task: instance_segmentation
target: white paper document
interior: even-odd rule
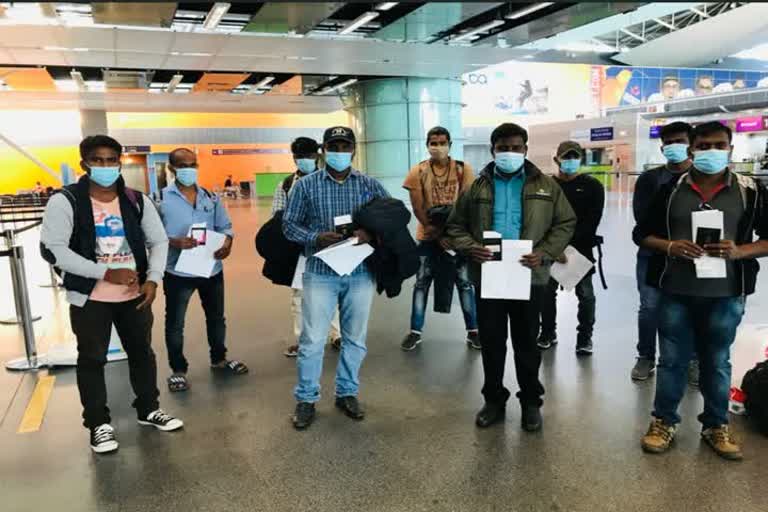
[[[297,264],[293,278],[291,286],[292,289],[299,290],[303,290],[303,275],[305,271],[306,263],[306,258],[304,255],[300,255],[298,259]]]
[[[575,288],[578,283],[591,271],[594,265],[591,261],[579,252],[573,246],[568,246],[564,251],[567,261],[565,264],[555,262],[551,267],[551,275],[564,289],[569,291]]]
[[[531,276],[531,270],[520,263],[522,256],[532,253],[532,240],[502,240],[502,261],[489,261],[482,264],[481,269],[481,297],[487,299],[530,300]]]
[[[209,278],[212,273],[217,260],[214,257],[214,253],[223,246],[227,235],[210,230],[206,230],[206,244],[189,249],[182,250],[175,267],[176,271],[200,277]],[[188,237],[191,232],[191,228],[205,227],[204,223],[202,224],[193,224],[188,233]]]
[[[364,260],[374,252],[373,248],[369,244],[355,245],[359,242],[357,237],[353,237],[332,245],[314,254],[314,256],[319,258],[335,271],[340,276],[348,275],[354,271]]]
[[[726,261],[721,258],[705,255],[694,260],[697,278],[704,279],[727,278],[727,272]],[[723,212],[718,210],[701,211],[692,212],[692,236],[691,240],[695,242],[698,228],[708,228],[720,230],[722,239],[724,231],[724,221]]]

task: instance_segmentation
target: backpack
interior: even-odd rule
[[[746,373],[743,379],[741,388],[746,397],[744,403],[747,414],[762,433],[768,436],[768,361],[764,361],[759,363],[752,369]]]

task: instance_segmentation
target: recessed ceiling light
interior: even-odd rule
[[[550,6],[556,2],[542,2],[544,3],[539,3],[507,15],[506,18],[513,20],[518,19],[540,10]]]
[[[203,24],[203,28],[207,30],[211,30],[217,27],[221,20],[231,7],[231,3],[222,3],[218,2],[220,3],[215,3],[209,12]]]
[[[381,11],[387,11],[391,9],[396,6],[399,2],[385,2],[378,5],[377,5],[375,9]]]

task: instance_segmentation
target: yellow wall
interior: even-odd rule
[[[61,187],[61,183],[28,159],[13,149],[0,142],[0,194],[14,194],[21,190],[31,190],[39,180],[44,187],[50,186],[57,188]],[[24,149],[35,156],[39,160],[58,173],[62,163],[66,163],[75,169],[79,169],[79,149],[75,146],[43,147],[31,147],[25,146]]]

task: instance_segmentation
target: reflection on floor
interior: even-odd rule
[[[747,459],[739,465],[722,461],[699,442],[696,416],[702,404],[699,394],[691,389],[680,409],[684,417],[676,447],[666,456],[643,455],[638,442],[647,425],[654,383],[635,384],[628,379],[634,356],[636,296],[634,278],[634,250],[629,237],[631,212],[625,197],[613,196],[600,232],[606,237],[605,266],[610,290],[598,290],[598,321],[593,359],[575,359],[575,299],[564,295],[560,298],[559,347],[546,353],[542,376],[547,389],[544,433],[531,435],[520,432],[518,407],[510,407],[506,424],[481,432],[473,426],[482,374],[479,354],[465,346],[459,306],[450,316],[429,313],[424,343],[415,353],[402,353],[397,346],[408,325],[410,292],[394,300],[377,297],[371,319],[368,356],[362,372],[362,399],[369,413],[364,423],[354,423],[336,412],[327,392],[319,406],[319,418],[309,431],[297,434],[289,425],[295,376],[294,362],[280,355],[290,335],[289,290],[269,284],[261,275],[261,262],[254,252],[253,235],[268,214],[268,202],[230,202],[237,235],[233,256],[226,264],[228,333],[231,355],[249,363],[252,372],[244,378],[217,378],[208,369],[202,310],[195,300],[190,307],[186,335],[192,389],[184,395],[169,395],[163,382],[168,373],[163,337],[163,297],[155,303],[154,345],[158,354],[162,405],[186,421],[185,431],[169,435],[140,428],[134,420],[126,363],[116,363],[107,368],[110,399],[121,448],[114,456],[96,457],[87,448],[87,433],[79,424],[80,408],[73,369],[55,370],[56,384],[41,431],[28,434],[15,433],[37,377],[0,371],[0,509],[15,512],[35,510],[125,512],[184,510],[219,511],[289,510],[340,511],[633,511],[648,510],[765,512],[765,461],[768,454],[768,440],[752,432],[739,417],[734,426],[744,441]],[[42,349],[69,336],[63,296],[37,286],[47,280],[47,271],[36,255],[34,234],[28,237],[28,263],[34,306],[45,318],[35,325]],[[22,353],[23,347],[16,327],[0,327],[0,355],[4,360]],[[768,298],[768,273],[762,273],[760,293],[750,301],[746,321],[759,322]],[[328,352],[323,382],[324,391],[331,390],[336,354]],[[0,286],[9,291],[7,264],[0,262]],[[13,309],[8,292],[0,308],[6,317]],[[508,386],[515,388],[514,373],[508,372]]]

